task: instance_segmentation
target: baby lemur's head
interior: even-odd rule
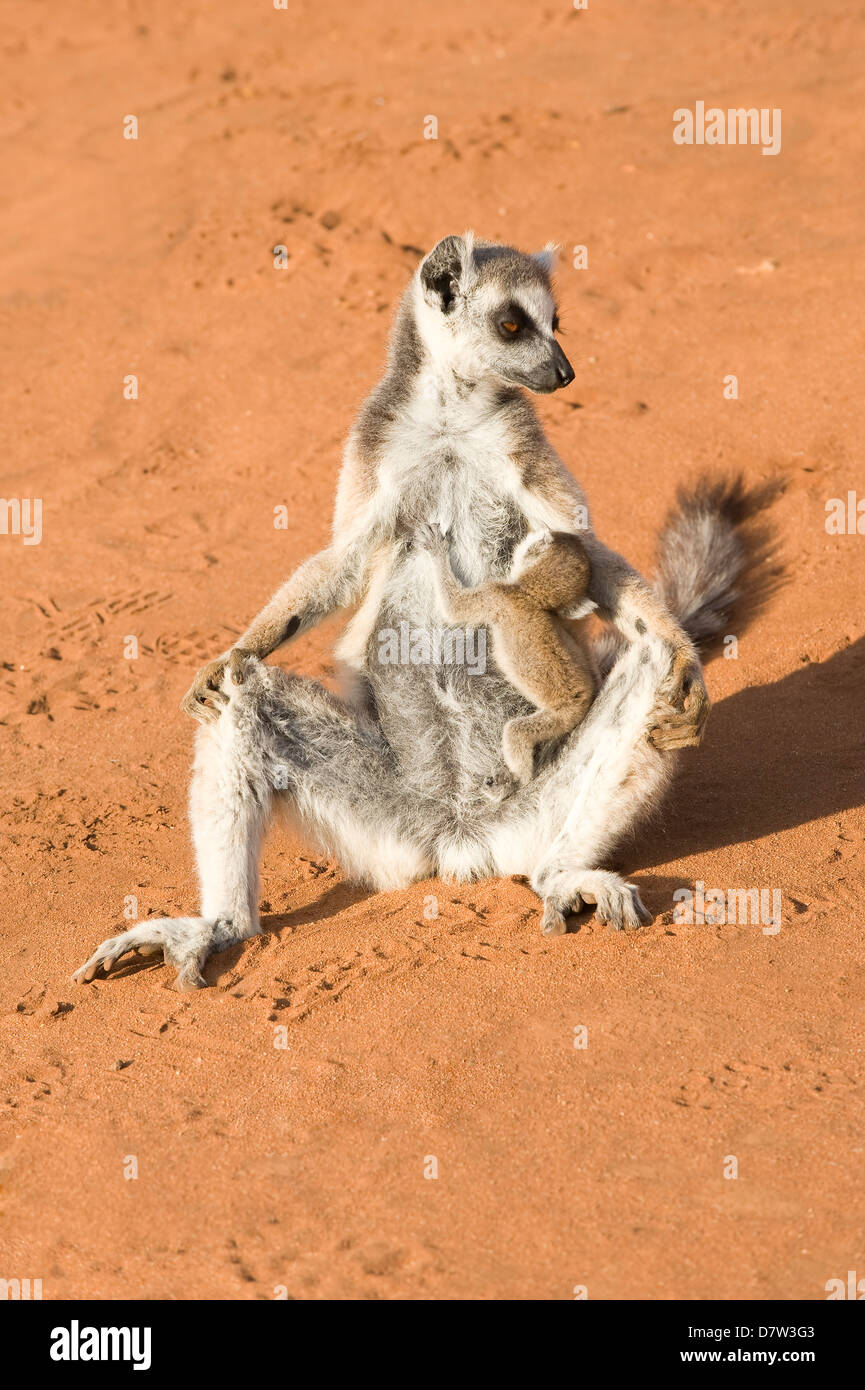
[[[514,551],[509,578],[537,607],[549,611],[570,610],[573,616],[587,615],[596,606],[588,597],[590,567],[584,544],[579,537],[569,533],[545,530],[529,533]]]
[[[559,321],[549,275],[555,258],[550,249],[531,256],[507,246],[475,240],[472,234],[445,237],[422,261],[415,282],[416,319],[421,336],[430,354],[472,385],[487,377],[547,394],[573,381],[574,372],[555,337]]]

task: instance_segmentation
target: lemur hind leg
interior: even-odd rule
[[[303,833],[335,855],[351,876],[379,888],[403,886],[430,872],[432,862],[420,843],[424,808],[406,795],[381,734],[351,707],[314,682],[291,676],[246,654],[234,652],[221,679],[221,689],[226,698],[218,722],[199,729],[190,798],[190,817],[201,887],[201,916],[152,919],[104,942],[73,978],[88,981],[131,951],[145,956],[159,952],[178,969],[177,988],[190,989],[206,984],[200,970],[209,955],[258,934],[258,861],[263,838],[275,806],[287,811]]]
[[[257,703],[259,696],[250,663],[235,653],[221,685],[226,702],[219,723],[203,726],[198,730],[190,797],[190,818],[201,889],[201,916],[150,919],[103,943],[73,978],[90,982],[100,970],[107,973],[120,958],[132,951],[146,957],[162,951],[165,961],[177,967],[176,988],[188,991],[205,985],[201,969],[208,956],[259,933],[258,902],[258,861],[262,840],[271,814],[272,794],[258,731]]]
[[[548,935],[563,932],[565,915],[587,903],[595,903],[598,918],[618,928],[636,926],[651,919],[635,887],[617,874],[601,868],[603,860],[646,808],[655,803],[672,770],[673,759],[654,748],[647,736],[652,723],[657,688],[669,672],[669,653],[661,644],[648,639],[623,648],[582,724],[574,731],[554,763],[506,803],[489,833],[491,853],[501,874],[525,874],[545,905],[543,929]]]

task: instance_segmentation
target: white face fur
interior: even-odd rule
[[[558,315],[548,279],[552,253],[548,249],[532,257],[506,247],[476,242],[470,236],[444,238],[423,261],[418,274],[416,296],[418,327],[430,352],[440,364],[472,384],[486,378],[544,393],[555,390],[572,382],[574,374],[555,336]]]

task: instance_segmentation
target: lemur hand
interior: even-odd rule
[[[710,703],[699,663],[686,648],[674,656],[669,679],[661,689],[653,714],[656,721],[647,735],[656,748],[667,751],[700,744],[710,709]]]
[[[425,550],[435,554],[446,554],[449,548],[447,538],[438,525],[421,521],[415,526],[412,536],[413,543],[418,550]]]

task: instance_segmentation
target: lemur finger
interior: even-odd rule
[[[209,723],[213,723],[217,722],[220,716],[221,711],[220,706],[210,703],[209,697],[201,696],[198,701],[195,716],[200,722]]]
[[[205,667],[198,675],[181,702],[181,710],[196,720],[207,722],[218,718],[218,710],[209,710],[204,701],[226,702],[227,699],[214,683],[217,677],[212,667]],[[219,676],[223,670],[220,666]]]
[[[702,688],[695,687],[693,695],[686,697],[682,709],[674,709],[671,713],[660,718],[657,728],[666,731],[675,738],[690,738],[697,745],[701,740],[710,710],[710,703]]]

